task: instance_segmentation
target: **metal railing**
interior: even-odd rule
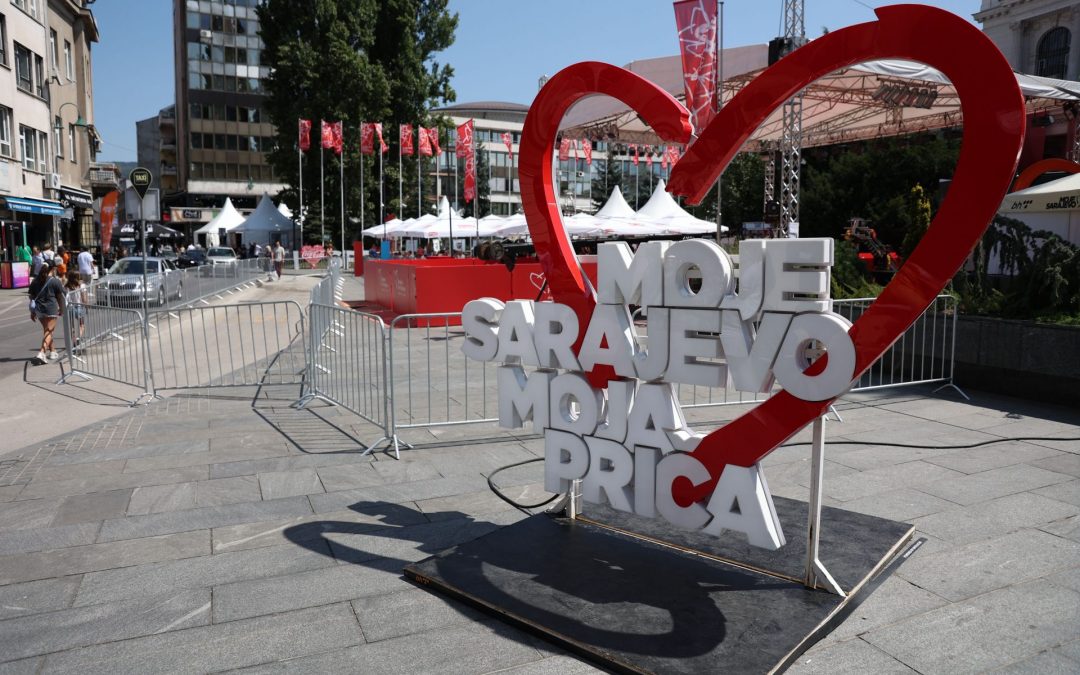
[[[260,277],[269,275],[264,258],[237,260],[235,264],[204,265],[195,267],[148,274],[146,289],[142,286],[141,275],[104,275],[87,286],[88,303],[97,305],[141,310],[144,294],[149,308],[183,307],[198,304],[209,304],[208,299],[214,297],[221,299],[236,292],[239,288],[252,285]]]
[[[141,312],[131,309],[104,307],[78,302],[67,302],[63,316],[63,325],[66,344],[67,372],[63,372],[63,360],[61,364],[62,373],[59,383],[64,383],[74,376],[87,381],[100,378],[141,388],[143,392],[131,402],[133,406],[148,396],[153,397],[153,386],[148,367],[146,336]]]

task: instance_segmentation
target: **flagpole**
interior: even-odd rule
[[[324,160],[324,150],[321,138],[322,134],[322,129],[320,126],[320,245],[325,246],[325,193]]]
[[[300,148],[298,142],[298,164],[299,186],[299,212],[298,217],[300,237],[299,237],[301,245],[303,241],[303,216],[304,212],[303,199],[303,175],[302,162],[303,152]],[[294,250],[298,250],[297,242],[294,240],[293,245]]]
[[[724,0],[718,0],[718,19],[719,23],[717,33],[717,76],[715,86],[715,106],[718,114],[722,106],[723,87],[723,16]],[[717,243],[722,240],[722,171],[717,179]]]
[[[419,150],[419,136],[417,142],[416,156],[417,160],[417,177],[418,191],[417,198],[418,218],[422,217],[422,184],[421,173],[422,159]],[[419,127],[420,130],[417,135],[423,134],[422,127]]]
[[[340,188],[340,218],[341,242],[342,260],[345,260],[346,251],[345,240],[345,220],[344,197],[344,149],[342,146],[339,163],[340,177],[339,176]]]
[[[403,189],[402,160],[401,133],[401,125],[399,124],[399,180],[399,205],[398,212],[404,216]]]
[[[384,182],[383,159],[382,142],[380,138],[379,157],[379,187],[380,209],[380,222],[382,222],[384,226],[384,234],[385,232],[384,196]]]

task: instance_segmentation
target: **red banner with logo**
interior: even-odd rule
[[[501,134],[501,139],[506,147],[509,154],[510,161],[512,162],[514,155],[512,147],[512,136],[510,132],[505,132]]]
[[[108,193],[103,197],[100,210],[102,252],[109,253],[112,233],[117,223],[117,209],[119,192],[114,190]]]
[[[321,147],[324,149],[333,149],[335,146],[335,142],[333,126],[332,124],[325,121],[326,120],[321,120]]]
[[[690,112],[694,128],[699,134],[716,114],[717,16],[717,3],[713,0],[685,0],[673,3],[679,39],[686,100],[686,107]]]
[[[662,169],[668,169],[668,156],[669,148],[666,146],[661,146],[661,158],[660,160]]]
[[[307,152],[310,148],[310,133],[312,124],[311,120],[300,119],[298,127],[298,144],[301,152]]]
[[[474,121],[470,120],[457,127],[457,142],[456,149],[459,157],[464,154],[465,161],[464,196],[466,203],[472,202],[476,195],[475,155],[474,136]]]
[[[630,144],[629,148],[633,153],[632,161],[634,165],[639,165],[639,152],[637,144]]]
[[[380,153],[385,154],[389,150],[389,146],[385,143],[382,132],[382,123],[373,123],[374,129],[379,141],[380,147]]]
[[[569,139],[564,138],[560,142],[558,154],[558,159],[561,161],[565,161],[569,159],[569,149],[570,143]]]
[[[429,139],[435,155],[441,155],[442,152],[439,140],[440,133],[438,128],[429,128],[428,133]]]
[[[421,126],[418,130],[418,135],[419,145],[418,154],[421,156],[430,156],[433,154],[430,139],[428,134],[429,130]]]
[[[332,129],[335,154],[341,155],[343,150],[343,124],[341,121],[333,122]]]
[[[667,149],[667,160],[670,167],[674,168],[675,164],[676,164],[680,157],[680,150],[678,146],[669,146]]]
[[[587,165],[591,166],[592,160],[592,149],[591,142],[587,139],[582,141],[582,146],[585,160]]]
[[[414,152],[413,135],[413,128],[411,124],[401,124],[399,127],[399,134],[401,154],[407,156],[412,156]]]
[[[365,122],[361,124],[361,129],[360,150],[362,154],[367,155],[374,154],[374,124]]]

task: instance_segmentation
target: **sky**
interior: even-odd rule
[[[633,60],[678,54],[678,48],[671,0],[450,0],[450,9],[460,15],[455,43],[435,60],[451,64],[456,72],[452,83],[459,102],[496,100],[529,104],[538,89],[538,78],[585,59],[623,65]],[[99,158],[105,161],[134,161],[136,157],[135,121],[152,116],[175,100],[174,90],[171,0],[97,0],[92,6],[102,38],[93,51],[95,123],[105,142]],[[724,0],[724,47],[766,43],[782,31],[781,0]],[[808,38],[820,37],[825,27],[830,30],[874,19],[873,7],[896,3],[879,0],[805,0],[805,30]],[[943,8],[970,20],[981,4],[981,0],[923,0],[927,4]]]

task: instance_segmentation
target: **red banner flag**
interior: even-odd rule
[[[632,161],[634,165],[639,165],[639,152],[637,144],[630,144],[629,148],[633,152],[633,156]]]
[[[435,155],[441,155],[442,152],[439,139],[440,135],[439,129],[437,128],[429,128],[428,131],[429,139]]]
[[[325,149],[333,149],[335,145],[333,126],[331,123],[327,123],[325,120],[321,120],[321,147]]]
[[[645,159],[647,166],[651,167],[653,163],[653,148],[650,146],[646,146],[646,152]]]
[[[592,148],[591,143],[588,139],[582,141],[582,146],[585,160],[587,165],[591,166],[592,160]]]
[[[669,148],[666,146],[662,146],[661,151],[661,167],[666,170],[668,167],[668,160]]]
[[[685,105],[690,112],[695,131],[700,133],[716,113],[717,13],[717,3],[713,0],[685,0],[673,3],[679,39],[686,100]]]
[[[332,127],[334,146],[335,153],[341,156],[343,149],[343,123],[340,121],[333,123]]]
[[[509,154],[510,160],[512,163],[514,154],[512,147],[512,136],[510,132],[505,132],[501,134],[501,138],[505,145]]]
[[[401,154],[407,156],[412,156],[414,152],[413,137],[413,128],[411,124],[401,124],[399,127],[399,134]]]
[[[384,154],[388,151],[389,147],[385,142],[383,138],[382,129],[382,123],[374,123],[373,125],[376,134],[379,140],[380,146],[380,153]]]
[[[576,163],[579,157],[578,150],[578,144],[576,140],[570,140],[572,152]]]
[[[569,146],[570,142],[569,139],[563,138],[560,142],[558,154],[558,159],[561,161],[565,161],[569,159]]]
[[[457,127],[457,143],[456,147],[459,158],[464,153],[465,161],[464,196],[466,203],[472,202],[476,195],[475,155],[474,138],[474,121],[470,120]]]
[[[365,122],[361,124],[361,131],[360,150],[362,154],[367,155],[374,154],[374,124]]]
[[[671,168],[674,168],[675,164],[676,164],[680,157],[680,150],[678,146],[668,146],[668,163]]]
[[[299,148],[301,152],[307,152],[310,148],[310,133],[312,124],[311,120],[299,119],[298,140]]]
[[[432,147],[429,136],[429,130],[421,126],[418,129],[418,135],[419,145],[418,154],[421,156],[432,156]]]

